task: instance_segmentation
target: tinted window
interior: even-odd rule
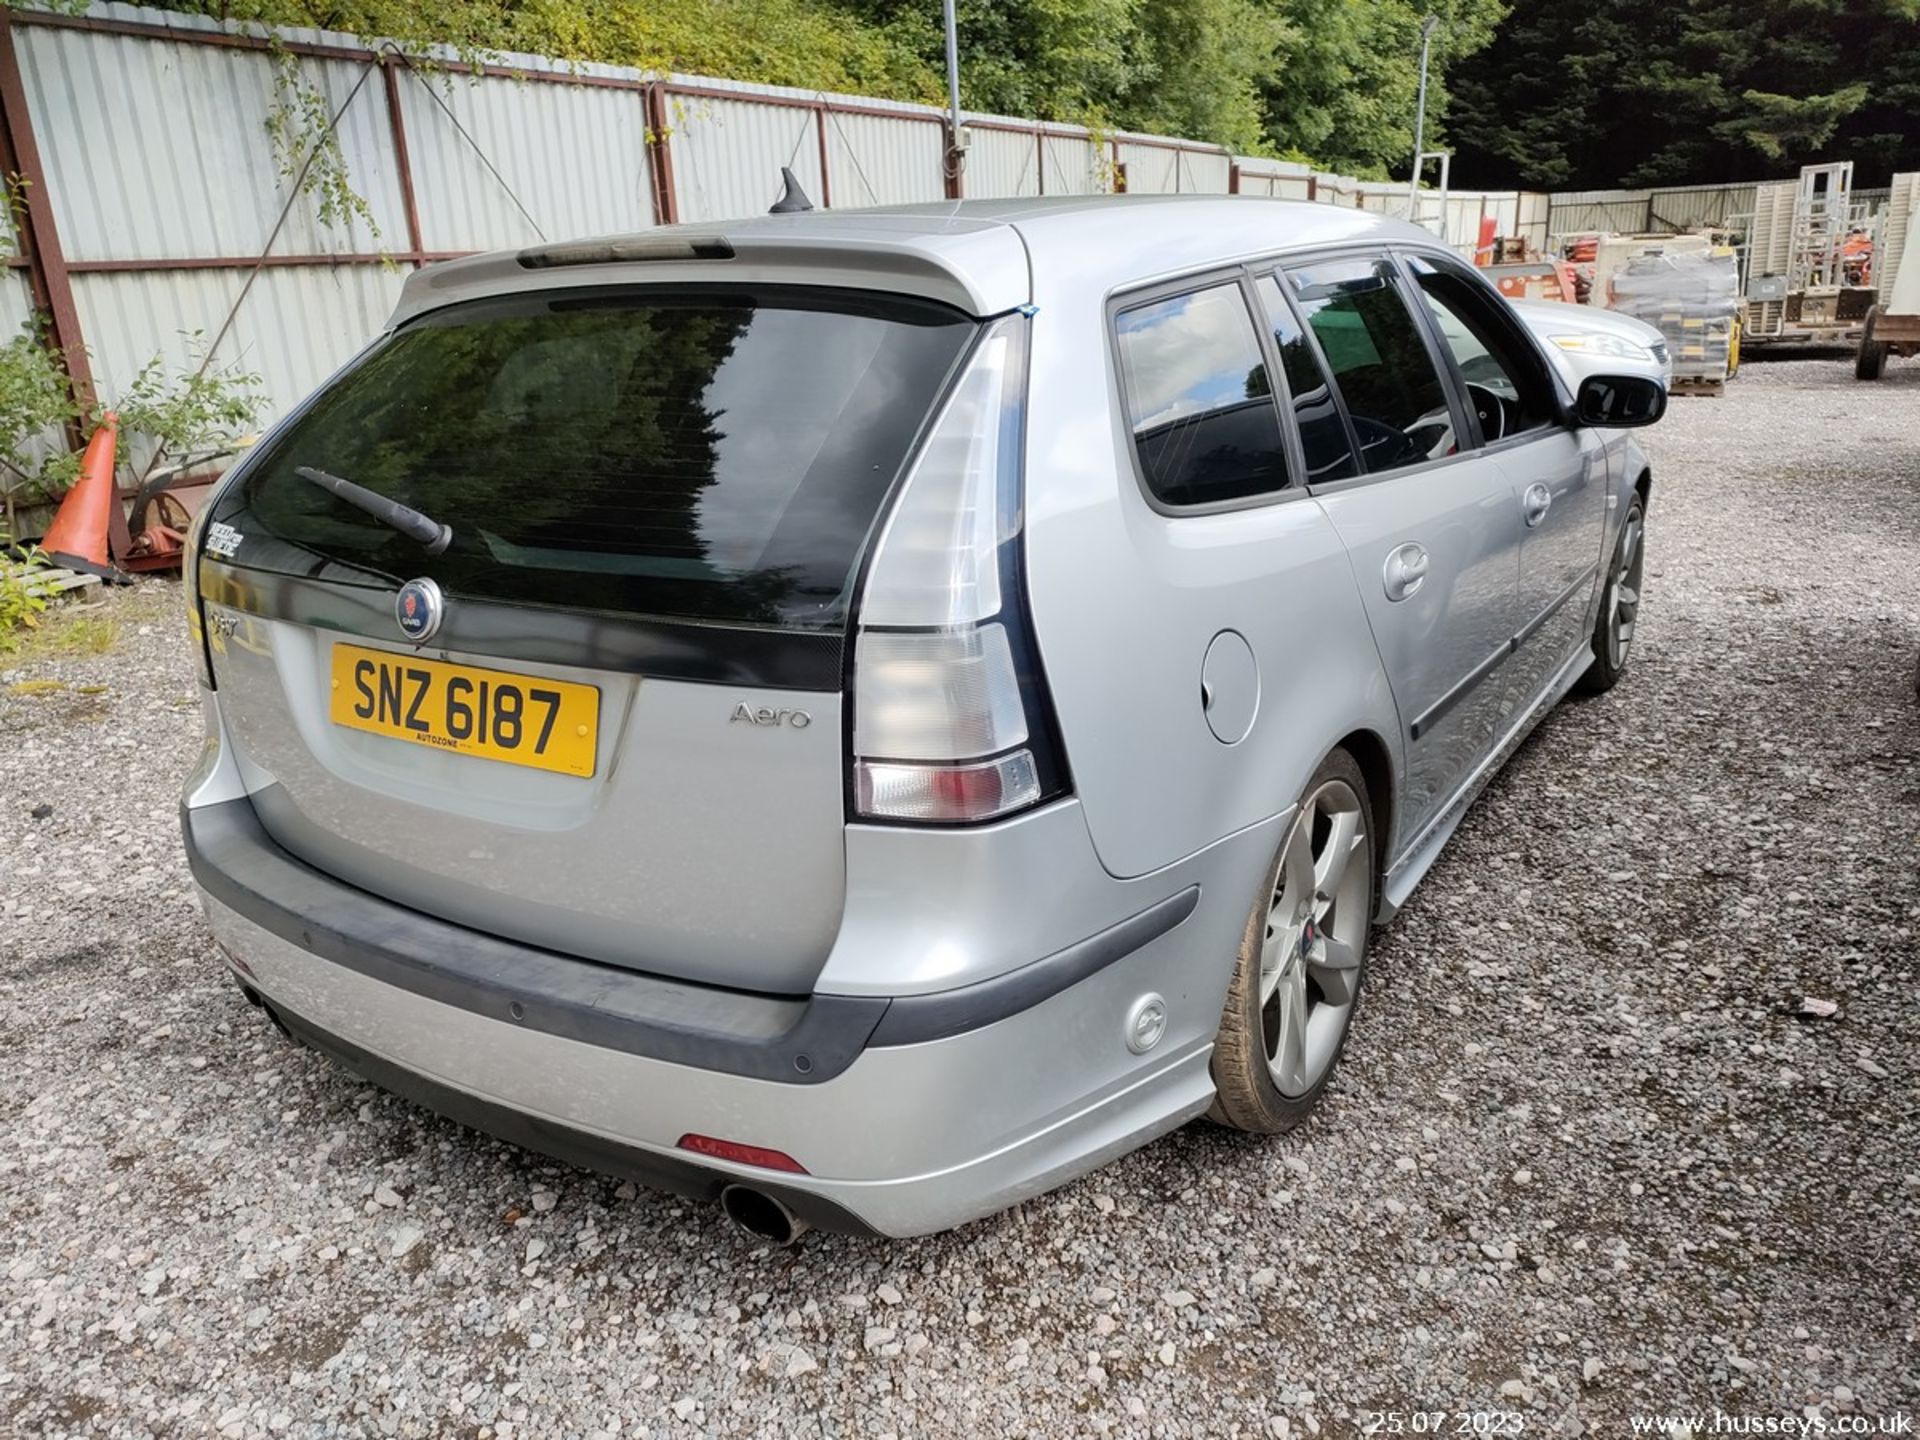
[[[1194,505],[1239,499],[1277,491],[1289,481],[1280,429],[1257,333],[1237,285],[1224,284],[1124,311],[1116,323],[1131,428],[1148,488],[1163,504]]]
[[[1410,263],[1426,302],[1468,386],[1468,399],[1478,418],[1483,439],[1491,441],[1542,426],[1554,416],[1550,383],[1538,360],[1499,315],[1499,303],[1474,277],[1415,258]]]
[[[1257,289],[1271,325],[1303,445],[1307,482],[1314,485],[1353,476],[1357,471],[1348,434],[1324,370],[1304,332],[1272,276],[1260,278]]]
[[[363,584],[431,575],[451,594],[614,612],[813,628],[842,624],[854,559],[915,436],[975,325],[944,307],[839,292],[725,289],[521,296],[454,307],[407,325],[373,351],[271,444],[216,515],[244,533],[236,563]],[[293,473],[311,466],[395,499],[453,527],[453,546],[440,557]]]
[[[1444,456],[1457,448],[1445,388],[1387,261],[1346,260],[1291,269],[1286,272],[1347,404],[1367,472],[1377,473]]]

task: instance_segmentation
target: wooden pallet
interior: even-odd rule
[[[1724,378],[1697,376],[1675,376],[1670,383],[1669,394],[1675,396],[1700,396],[1717,397],[1724,394],[1726,382]]]
[[[25,566],[17,563],[0,561],[0,569],[11,578],[25,577],[25,586],[29,593],[48,599],[65,593],[102,584],[101,576],[50,566]]]

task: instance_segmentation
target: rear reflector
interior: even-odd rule
[[[803,1166],[786,1154],[772,1149],[689,1133],[678,1139],[678,1148],[713,1158],[765,1169],[801,1174],[807,1173]]]
[[[933,822],[979,822],[996,818],[1038,802],[1042,793],[1032,752],[1023,749],[985,762],[954,766],[924,765],[858,760],[855,767],[857,807],[862,815],[872,818]]]

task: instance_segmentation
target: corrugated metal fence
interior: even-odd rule
[[[1701,187],[1673,187],[1637,190],[1603,190],[1555,193],[1550,197],[1549,230],[1557,236],[1590,232],[1657,233],[1723,226],[1754,213],[1756,182]]]
[[[1341,204],[1406,215],[1406,189],[1170,137],[1099,133],[1064,124],[968,114],[965,165],[950,166],[947,116],[925,106],[511,54],[474,68],[449,52],[422,66],[387,44],[331,31],[261,28],[107,2],[78,13],[0,10],[0,170],[23,177],[24,210],[0,286],[0,324],[11,334],[35,311],[51,317],[52,341],[68,352],[78,388],[110,404],[149,359],[185,368],[213,345],[217,362],[260,373],[270,414],[306,394],[380,328],[408,271],[453,255],[532,242],[761,213],[777,196],[779,167],[789,165],[819,205],[857,207],[954,198],[1128,192],[1243,193]],[[269,141],[267,123],[285,97],[283,70],[336,114],[339,153],[366,214],[323,223],[313,195],[297,196]],[[1500,235],[1524,234],[1538,246],[1565,229],[1566,197],[1458,191],[1423,195],[1415,218],[1470,253],[1488,216]],[[1645,193],[1629,199],[1572,198],[1633,209],[1616,228],[1638,228],[1649,209]],[[1659,215],[1689,221],[1695,212],[1662,197]]]

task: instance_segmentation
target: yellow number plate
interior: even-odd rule
[[[583,777],[594,774],[597,736],[598,690],[591,686],[465,666],[336,643],[332,653],[331,720],[336,724],[451,751]]]

